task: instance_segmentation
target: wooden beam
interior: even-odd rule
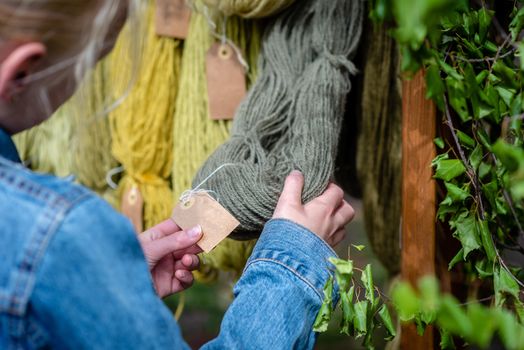
[[[424,75],[422,69],[410,80],[404,80],[402,90],[403,107],[402,134],[403,139],[402,154],[402,170],[403,174],[402,193],[402,201],[401,272],[403,280],[407,281],[415,285],[419,278],[425,275],[435,275],[435,247],[436,185],[432,177],[431,161],[435,157],[436,152],[433,140],[436,134],[436,108],[432,101],[425,99],[426,89]],[[433,328],[429,327],[423,336],[418,336],[415,326],[403,326],[401,333],[401,348],[406,350],[417,349],[434,350]]]

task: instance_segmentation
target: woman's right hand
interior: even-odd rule
[[[274,213],[273,218],[287,219],[303,226],[317,235],[333,247],[342,241],[346,235],[345,225],[353,219],[355,213],[353,208],[344,200],[344,193],[342,189],[334,184],[330,183],[324,193],[305,204],[302,203],[302,192],[304,184],[304,176],[298,171],[293,171],[286,179],[283,191],[280,197]]]

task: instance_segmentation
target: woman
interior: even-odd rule
[[[128,14],[134,19],[139,2],[131,0],[0,0],[0,226],[0,250],[2,261],[0,268],[0,349],[37,348],[105,349],[188,348],[183,340],[178,326],[160,298],[190,287],[193,280],[192,271],[197,268],[199,249],[196,245],[202,234],[198,226],[184,233],[169,219],[137,237],[128,221],[88,190],[63,179],[32,173],[21,165],[10,135],[34,126],[49,117],[75,90],[86,71],[110,50]],[[272,220],[268,222],[241,278],[235,288],[235,299],[226,314],[218,337],[203,347],[211,349],[267,349],[312,348],[315,340],[312,325],[321,304],[323,287],[329,275],[327,259],[335,254],[331,248],[345,238],[344,226],[354,217],[353,209],[343,199],[343,191],[331,183],[324,194],[304,205],[301,196],[304,179],[296,170],[287,179]]]

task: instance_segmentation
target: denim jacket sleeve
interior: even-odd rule
[[[172,315],[155,293],[143,254],[128,221],[99,199],[91,198],[72,209],[65,219],[51,242],[38,272],[34,291],[31,298],[31,316],[45,332],[48,344],[57,349],[189,349]],[[329,275],[327,258],[335,254],[322,240],[304,228],[285,220],[272,220],[267,224],[242,276],[235,288],[235,299],[226,314],[218,338],[205,345],[203,349],[312,349],[316,338],[312,326],[321,304],[323,286]]]
[[[277,219],[268,222],[241,277],[234,290],[235,299],[225,315],[218,338],[205,345],[203,349],[313,349],[317,335],[312,330],[313,324],[322,302],[324,285],[330,275],[328,258],[337,255],[324,241],[308,230],[287,220]]]

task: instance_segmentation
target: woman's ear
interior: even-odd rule
[[[34,67],[37,63],[38,59],[46,54],[46,49],[45,45],[39,42],[29,42],[20,45],[10,51],[0,64],[0,100],[9,101],[16,94],[23,90],[24,86],[23,79],[33,71]]]

